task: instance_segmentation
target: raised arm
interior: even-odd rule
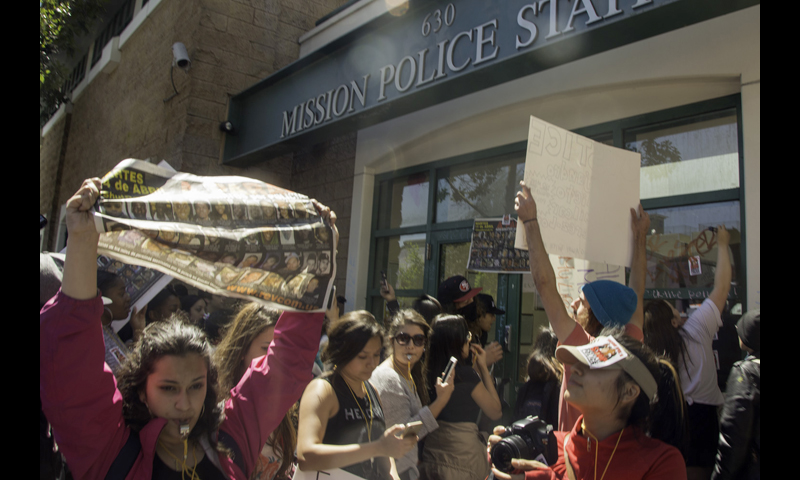
[[[98,234],[90,211],[99,194],[100,179],[85,180],[80,189],[67,202],[67,226],[69,234],[61,291],[43,307],[40,313],[40,393],[43,410],[53,428],[55,438],[75,478],[92,479],[103,478],[130,433],[123,421],[121,396],[117,390],[113,375],[104,362],[105,355],[101,324],[103,308],[96,285]]]
[[[641,204],[638,204],[638,210],[631,208],[632,228],[634,244],[629,283],[629,287],[634,290],[637,296],[637,306],[635,311],[629,323],[636,325],[642,330],[644,321],[643,312],[644,293],[645,289],[647,269],[646,248],[646,237],[649,231],[650,225],[649,215],[643,209]]]
[[[486,352],[477,344],[470,344],[470,349],[473,353],[475,359],[474,368],[478,374],[481,380],[471,392],[471,396],[486,416],[493,420],[499,420],[502,416],[502,405],[486,363]]]
[[[724,310],[731,284],[732,270],[729,249],[730,234],[723,225],[717,226],[717,243],[718,251],[714,287],[709,297],[715,304],[720,312]]]
[[[62,291],[65,295],[77,300],[87,300],[97,296],[97,248],[99,237],[91,210],[99,195],[101,183],[99,178],[92,178],[84,181],[81,187],[66,203],[66,218],[68,234],[67,250],[63,272]]]
[[[560,341],[564,343],[577,324],[569,315],[562,299],[557,290],[556,276],[543,243],[537,217],[537,208],[530,189],[523,181],[520,181],[521,191],[517,193],[515,200],[515,209],[518,215],[519,223],[523,224],[525,230],[530,259],[531,271],[536,289],[542,301],[551,326]]]

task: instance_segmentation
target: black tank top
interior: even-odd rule
[[[331,385],[336,393],[339,405],[339,410],[328,422],[322,443],[333,445],[363,444],[380,439],[386,429],[384,417],[376,392],[369,382],[365,382],[367,394],[362,398],[357,398],[339,374],[335,373],[325,378]],[[358,476],[372,480],[390,479],[390,466],[389,459],[385,457],[376,457],[371,460],[348,466],[341,469]],[[367,426],[372,417],[371,434],[367,435]]]

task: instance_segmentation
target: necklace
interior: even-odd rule
[[[370,415],[368,421],[366,415],[352,389],[345,379],[343,378],[358,407],[361,412],[365,422],[367,429],[368,441],[371,441],[371,434],[373,419],[373,412],[371,400],[369,393],[366,387],[365,382],[362,381],[361,383],[369,403]]]
[[[171,457],[175,460],[175,468],[181,468],[181,478],[183,479],[185,473],[189,472],[191,473],[190,480],[199,479],[196,473],[197,462],[194,445],[193,444],[192,453],[194,462],[194,466],[190,470],[185,463],[188,455],[188,440],[184,439],[184,451],[183,460],[181,460],[174,455],[170,450],[165,447],[161,440],[158,440],[158,445]]]
[[[411,364],[410,360],[407,364],[408,375],[406,376],[404,372],[403,373],[397,364],[396,359],[393,355],[392,359],[393,367],[396,371],[398,373],[403,377],[410,390],[414,393],[416,393],[416,388],[411,372]]]
[[[587,429],[585,425],[585,421],[582,421],[581,426],[583,433],[587,433],[591,438],[587,439],[587,451],[591,451],[591,439],[594,439],[597,444],[598,444],[595,448],[595,463],[594,476],[595,480],[596,480],[597,466],[597,459],[599,448],[599,442],[595,436]],[[620,441],[625,428],[623,428],[620,432],[615,446],[603,472],[601,476],[600,480],[603,480],[607,470],[612,460]]]

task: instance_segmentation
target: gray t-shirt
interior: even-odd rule
[[[422,421],[423,425],[417,436],[421,439],[430,432],[439,427],[428,406],[423,407],[420,398],[411,385],[395,369],[388,365],[381,364],[373,371],[370,381],[374,386],[380,397],[384,412],[387,428],[397,424],[403,424],[416,421]],[[417,468],[418,450],[416,445],[403,457],[395,460],[398,473],[408,471],[409,478],[413,480],[420,476]]]

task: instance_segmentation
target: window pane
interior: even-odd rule
[[[389,282],[395,290],[423,289],[425,249],[426,238],[425,233],[382,238],[378,239],[376,243],[376,260],[373,272],[373,283],[372,288],[380,288],[381,271],[385,271]]]
[[[648,274],[646,280],[646,289],[656,289],[647,291],[646,298],[660,298],[658,291],[665,289],[704,289],[710,291],[714,285],[714,275],[717,259],[717,240],[716,233],[709,231],[708,227],[724,224],[730,233],[730,245],[732,253],[732,295],[737,298],[738,293],[735,287],[740,276],[741,254],[741,245],[740,206],[738,201],[702,205],[648,210],[651,222],[651,234],[647,238]],[[690,263],[690,258],[699,257],[699,264]],[[686,298],[685,294],[679,298]]]
[[[438,173],[437,203],[436,208],[436,222],[438,223],[485,217],[498,217],[508,213],[513,213],[514,197],[519,187],[519,181],[523,180],[525,155],[524,151],[477,162],[441,169]]]
[[[429,189],[428,172],[421,172],[409,176],[401,177],[381,182],[378,229],[397,228],[425,224],[427,220]]]
[[[739,166],[737,121],[735,109],[701,115],[676,121],[624,131],[625,148],[641,153],[640,197],[644,199],[728,189],[739,187]]]

